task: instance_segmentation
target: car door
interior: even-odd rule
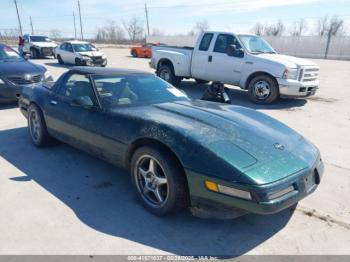
[[[236,37],[230,34],[218,34],[215,43],[215,45],[211,47],[211,51],[207,53],[208,55],[208,59],[206,63],[205,75],[212,81],[222,81],[220,82],[236,85],[238,85],[241,78],[244,63],[244,59],[241,57],[228,56],[227,52],[229,45],[236,45],[237,49],[242,48]]]
[[[73,47],[71,43],[67,43],[66,48],[66,57],[67,63],[74,64],[75,64],[75,55]]]
[[[205,80],[210,80],[206,74],[206,69],[209,57],[208,52],[210,46],[213,41],[212,40],[215,34],[211,33],[205,33],[203,36],[199,46],[197,50],[194,50],[194,55],[193,53],[191,72],[193,78]]]
[[[55,136],[71,145],[92,153],[97,154],[101,154],[101,148],[98,144],[100,133],[99,135],[101,123],[98,121],[103,118],[103,111],[100,106],[89,77],[86,75],[74,73],[68,73],[62,80],[55,93],[50,99],[48,107],[45,114],[48,128]],[[93,108],[88,108],[78,105],[75,101],[82,97],[92,100]]]

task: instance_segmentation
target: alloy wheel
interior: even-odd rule
[[[139,158],[135,167],[136,182],[138,190],[142,197],[146,202],[148,204],[154,207],[159,207],[163,206],[166,202],[169,194],[168,181],[164,170],[161,165],[154,157],[148,155],[144,155]]]
[[[36,143],[40,140],[42,132],[42,129],[40,120],[38,114],[35,110],[33,110],[30,112],[29,121],[29,128],[31,136],[34,142]]]

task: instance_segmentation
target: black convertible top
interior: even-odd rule
[[[123,75],[134,74],[132,75],[138,74],[142,74],[142,75],[146,74],[153,75],[153,74],[146,72],[137,70],[125,69],[112,68],[96,67],[77,66],[70,68],[70,72],[78,73],[82,74],[86,74],[105,75]]]

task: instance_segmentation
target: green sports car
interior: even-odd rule
[[[232,208],[260,214],[275,213],[293,205],[314,191],[320,182],[323,172],[323,163],[318,149],[296,132],[278,121],[264,114],[242,107],[195,100],[191,100],[180,91],[154,75],[145,72],[104,68],[74,67],[59,78],[53,85],[45,84],[36,88],[28,87],[24,89],[19,101],[20,109],[28,120],[29,133],[34,144],[39,147],[50,145],[53,140],[62,141],[130,171],[131,177],[137,193],[144,206],[153,213],[160,216],[176,212],[187,207],[204,208]]]

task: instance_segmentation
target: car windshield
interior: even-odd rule
[[[31,41],[34,42],[51,42],[51,41],[48,37],[44,36],[30,36]]]
[[[177,101],[189,100],[189,98],[182,92],[156,76],[143,74],[129,74],[131,75],[115,76],[92,76],[99,96],[103,106],[108,107],[132,105],[143,105]]]
[[[78,52],[84,52],[95,51],[97,50],[96,47],[95,48],[92,44],[86,43],[82,43],[80,44],[72,44],[75,51]]]
[[[257,54],[262,53],[276,53],[274,49],[263,39],[261,37],[250,35],[240,35],[239,38],[245,47],[249,52]]]
[[[16,51],[11,48],[7,46],[0,46],[0,62],[6,62],[21,61],[23,59]]]

